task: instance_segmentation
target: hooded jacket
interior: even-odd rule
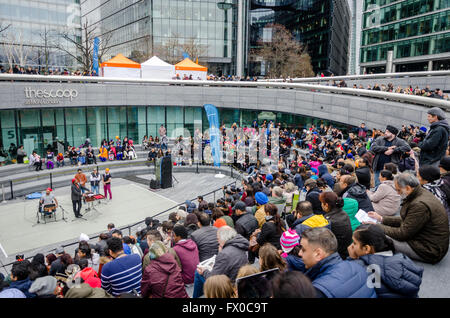
[[[365,186],[359,183],[355,183],[353,184],[348,186],[342,194],[343,199],[344,198],[352,198],[358,201],[359,210],[360,209],[361,209],[366,212],[373,211],[374,211],[374,208],[367,194]]]
[[[184,284],[192,284],[194,281],[194,277],[197,266],[199,262],[199,255],[197,246],[193,240],[188,239],[186,240],[181,240],[177,242],[173,248],[176,252],[180,260],[182,266],[181,269],[181,274]]]
[[[196,207],[195,203],[190,201],[191,200],[186,200],[185,203],[187,207],[186,208],[186,212],[189,213],[193,212],[194,209],[196,209]]]
[[[349,216],[343,210],[339,208],[335,208],[325,214],[325,218],[331,223],[331,230],[336,237],[338,244],[338,252],[340,256],[345,260],[348,256],[348,252],[347,248],[352,242],[352,229]]]
[[[307,192],[305,200],[310,202],[312,204],[313,212],[316,214],[322,214],[324,213],[321,206],[321,202],[320,202],[319,198],[321,191],[318,187],[314,187]]]
[[[418,185],[410,195],[405,198],[401,205],[400,217],[387,216],[382,218],[382,224],[385,234],[398,241],[407,242],[417,255],[421,257],[425,262],[433,264],[438,263],[447,253],[449,246],[449,222],[447,214],[444,207],[438,199],[430,192]]]
[[[365,186],[366,189],[370,189],[371,187],[371,174],[370,169],[368,166],[364,166],[356,169],[355,173],[357,177],[358,183],[359,183]]]
[[[375,290],[377,294],[378,298],[402,298],[406,297],[411,298],[417,298],[420,287],[422,281],[423,267],[417,265],[410,259],[401,253],[393,255],[391,251],[372,254],[362,256],[355,261],[366,268],[369,266],[377,265],[380,270],[380,284],[378,288],[375,284]]]
[[[213,271],[205,270],[203,274],[204,278],[206,279],[210,276],[223,274],[229,277],[233,284],[234,283],[238,272],[240,268],[248,263],[247,253],[249,246],[249,241],[240,235],[239,234],[234,237],[226,242],[225,243],[221,251],[217,254],[214,266],[212,270]]]
[[[321,165],[318,167],[319,177],[320,178],[322,178],[327,184],[332,190],[335,182],[334,179],[328,171],[328,169],[326,165]]]
[[[301,237],[302,233],[307,229],[317,227],[326,227],[331,230],[331,226],[329,221],[322,215],[321,214],[315,215],[316,214],[311,214],[302,217],[298,219],[292,224],[291,228],[295,230],[300,237]]]
[[[10,284],[9,288],[14,288],[19,290],[23,292],[27,298],[35,298],[36,296],[36,294],[34,293],[30,293],[29,290],[33,282],[28,278],[27,278],[23,280],[14,281],[10,282]]]
[[[247,212],[243,214],[239,216],[239,217],[235,223],[235,228],[238,233],[247,239],[249,239],[251,235],[259,226],[258,221],[255,216],[248,212]]]
[[[447,120],[440,120],[435,122],[430,125],[430,129],[424,140],[418,145],[421,150],[419,157],[419,165],[430,165],[438,161],[445,156],[446,150],[448,146],[448,139],[449,135],[450,127]]]
[[[380,184],[375,192],[368,192],[367,194],[372,203],[375,212],[383,216],[391,216],[395,215],[398,211],[400,207],[401,199],[400,195],[396,191],[393,180],[386,180]]]
[[[352,261],[343,261],[337,253],[334,253],[320,261],[306,272],[305,275],[311,279],[313,286],[326,296],[328,298],[376,298],[376,294],[374,288],[369,288],[367,285],[368,274],[364,268],[358,264]]]
[[[151,261],[144,271],[141,284],[141,292],[142,298],[162,298],[164,295],[164,298],[188,298],[185,288],[180,269],[177,264],[174,257],[170,253],[166,253],[161,256]]]
[[[342,209],[344,210],[344,211],[349,217],[352,229],[352,231],[356,231],[354,230],[361,224],[355,216],[359,210],[358,206],[358,202],[354,199],[350,198],[346,198],[342,201],[344,201],[344,205]]]
[[[217,239],[217,228],[213,226],[202,226],[201,228],[195,231],[191,234],[191,238],[196,244],[198,249],[199,255],[199,262],[203,261],[210,258],[218,253],[218,249],[219,245]]]

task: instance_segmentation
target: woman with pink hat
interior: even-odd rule
[[[285,259],[288,266],[288,270],[294,270],[304,272],[306,271],[302,258],[298,255],[301,248],[299,242],[300,244],[300,238],[296,231],[292,229],[289,229],[282,234],[280,238],[280,243],[282,250],[281,256]]]

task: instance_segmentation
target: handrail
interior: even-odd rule
[[[425,77],[430,76],[450,76],[450,70],[445,70],[441,71],[433,71],[411,72],[387,73],[372,74],[360,75],[349,75],[337,76],[317,77],[299,78],[295,78],[289,79],[295,82],[317,82],[339,80],[364,80],[368,79],[397,78]],[[267,81],[280,82],[285,79],[270,79]]]
[[[106,83],[110,84],[117,83],[150,84],[186,86],[209,87],[215,86],[224,87],[267,88],[288,88],[297,89],[305,91],[316,91],[343,94],[347,95],[377,98],[398,102],[406,102],[431,107],[441,107],[450,110],[450,101],[446,101],[441,99],[404,94],[370,90],[338,87],[324,85],[295,83],[260,81],[255,82],[237,81],[226,81],[222,82],[218,81],[184,80],[166,80],[144,79],[122,78],[95,77],[73,76],[55,76],[33,75],[9,74],[0,74],[0,80],[27,81],[52,82],[83,83],[91,82],[98,83]],[[335,79],[338,77],[330,77]]]

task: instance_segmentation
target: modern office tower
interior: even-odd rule
[[[349,57],[349,66],[348,75],[356,75],[360,74],[360,59],[361,37],[362,15],[363,2],[360,0],[348,0],[348,2],[351,12],[350,42]]]
[[[361,54],[360,60],[363,73],[405,72],[450,69],[450,0],[405,0],[401,1],[387,0],[365,0],[363,10]]]
[[[249,32],[250,40],[250,50],[258,49],[268,38],[270,30],[266,27],[270,24],[281,24],[291,31],[295,39],[307,46],[315,73],[319,73],[339,75],[346,75],[348,68],[349,35],[350,27],[350,10],[346,0],[335,1],[331,0],[275,0],[250,0],[250,28]],[[259,58],[254,58],[250,63],[249,69],[250,75],[265,76],[265,63]]]
[[[39,67],[41,72],[47,66],[51,69],[77,68],[76,58],[77,54],[75,45],[62,39],[61,34],[68,34],[76,41],[81,41],[80,20],[80,7],[79,0],[0,0],[0,30],[7,27],[0,35],[0,64],[5,72],[14,66],[24,66]],[[64,50],[56,49],[56,43],[63,46]]]
[[[194,61],[198,58],[199,63],[208,66],[209,72],[217,74],[235,74],[236,70],[237,31],[238,9],[240,0],[141,0],[115,1],[81,0],[82,22],[85,18],[92,27],[98,26],[101,31],[100,39],[109,33],[113,33],[107,45],[109,49],[103,58],[105,60],[120,53],[135,60],[139,60],[156,55],[170,63],[175,63],[181,61],[186,47],[193,48],[196,56],[190,56]]]

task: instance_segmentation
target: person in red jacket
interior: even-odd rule
[[[169,253],[166,246],[160,241],[155,241],[149,248],[149,256],[151,261],[145,269],[143,273],[141,284],[141,294],[142,298],[188,298],[188,295],[185,289],[184,283],[181,275],[181,271],[173,255]]]
[[[181,273],[183,280],[184,284],[194,284],[194,277],[197,266],[199,263],[199,254],[197,246],[194,241],[188,238],[188,233],[187,228],[181,225],[173,227],[174,238],[175,244],[173,248],[177,254],[180,259],[182,268],[181,269]]]

